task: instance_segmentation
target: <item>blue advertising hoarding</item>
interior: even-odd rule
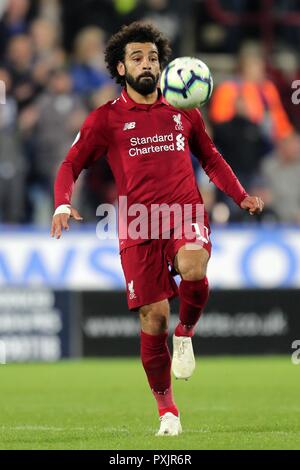
[[[21,286],[44,287],[65,290],[123,290],[125,286],[120,260],[117,240],[98,240],[95,228],[86,228],[79,230],[73,226],[69,233],[64,233],[62,239],[58,240],[51,239],[47,230],[0,229],[0,286]],[[232,227],[212,229],[212,237],[213,249],[208,271],[211,287],[220,289],[251,288],[275,288],[300,287],[300,228],[275,227],[253,228]]]

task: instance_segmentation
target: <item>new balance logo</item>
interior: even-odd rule
[[[175,130],[182,131],[184,130],[183,127],[181,120],[181,114],[176,114],[178,115],[173,115],[173,119],[176,124],[175,129]]]
[[[183,150],[184,152],[185,148],[185,138],[181,133],[176,136],[176,148],[178,151]]]
[[[132,300],[136,298],[136,296],[133,285],[133,280],[128,283],[129,297],[129,299]]]
[[[127,122],[129,123],[125,123],[123,130],[127,130],[134,129],[136,126],[136,122]]]

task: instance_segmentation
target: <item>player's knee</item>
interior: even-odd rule
[[[147,310],[149,311],[144,311],[140,314],[143,327],[144,331],[146,326],[147,331],[148,329],[150,334],[157,334],[166,331],[168,327],[168,316],[164,313],[151,310]]]
[[[198,251],[190,250],[186,250],[186,247],[182,247],[178,252],[176,261],[177,265],[177,269],[180,274],[182,279],[192,281],[197,281],[201,280],[206,277],[207,266],[209,259],[209,255],[207,251],[203,249]]]
[[[168,326],[169,312],[169,304],[167,300],[166,301],[158,302],[150,305],[144,306],[140,308],[140,315],[141,323],[143,331],[147,332],[150,334],[159,334],[167,330]]]
[[[202,280],[206,275],[207,267],[206,263],[183,263],[180,270],[181,277],[185,280],[190,281],[195,281]]]

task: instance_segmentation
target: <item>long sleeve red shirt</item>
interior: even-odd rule
[[[239,205],[247,195],[231,168],[217,150],[207,133],[200,113],[197,109],[189,110],[180,110],[169,105],[161,95],[153,105],[138,104],[131,99],[124,89],[120,97],[103,105],[89,115],[59,170],[55,182],[55,207],[65,204],[70,204],[74,183],[83,169],[88,167],[101,157],[106,156],[114,176],[119,196],[127,196],[128,207],[139,202],[149,208],[151,204],[201,204],[203,201],[196,182],[190,156],[190,151],[198,158],[204,170],[215,185],[234,200]],[[127,240],[126,246],[140,243],[142,240]]]

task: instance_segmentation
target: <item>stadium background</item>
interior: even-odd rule
[[[299,408],[300,284],[300,91],[299,83],[300,8],[297,0],[0,0],[0,398],[1,404],[0,449],[256,449],[300,448]],[[84,217],[83,225],[72,224],[71,230],[58,241],[49,236],[53,207],[52,185],[57,168],[67,152],[88,112],[120,93],[105,71],[103,52],[107,38],[123,24],[139,18],[150,19],[168,35],[174,48],[174,56],[194,55],[205,61],[212,70],[215,88],[211,102],[202,110],[210,134],[249,192],[259,195],[265,200],[265,210],[261,217],[251,217],[237,208],[210,183],[191,156],[199,186],[212,222],[213,253],[208,273],[212,290],[205,315],[201,318],[194,341],[198,365],[192,381],[174,381],[175,396],[182,414],[184,433],[173,441],[153,437],[157,427],[157,418],[139,358],[139,324],[135,314],[128,313],[123,279],[116,240],[99,240],[96,235],[98,204],[116,201],[116,189],[105,159],[81,176],[76,188],[74,203]],[[171,333],[178,316],[178,302],[172,304]],[[4,105],[3,84],[7,90]]]
[[[139,320],[127,310],[125,289],[116,240],[100,241],[96,236],[96,207],[103,202],[115,203],[116,191],[110,170],[104,159],[83,175],[77,185],[73,203],[85,218],[82,227],[74,224],[59,242],[50,238],[49,229],[53,211],[52,186],[56,171],[89,111],[118,95],[119,91],[106,72],[103,56],[106,39],[123,24],[138,19],[150,19],[171,39],[175,56],[187,55],[200,57],[211,69],[215,84],[213,97],[203,111],[208,131],[249,192],[259,195],[265,200],[265,210],[261,217],[250,217],[237,208],[210,183],[191,156],[197,177],[212,223],[213,254],[208,273],[212,290],[206,313],[200,321],[195,339],[195,349],[198,355],[220,355],[284,354],[294,376],[299,373],[299,367],[291,365],[291,356],[300,341],[300,107],[299,84],[300,8],[297,0],[208,0],[0,0],[0,79],[6,86],[6,102],[0,104],[0,350],[2,362],[58,361],[63,358],[139,356]],[[178,302],[172,304],[171,332],[177,318]]]

